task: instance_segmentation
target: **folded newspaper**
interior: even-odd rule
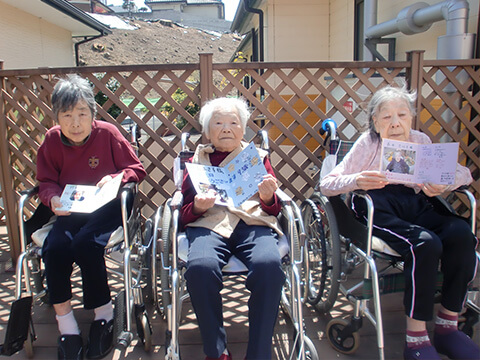
[[[382,150],[382,158],[380,171],[384,172],[386,177],[393,183],[416,183],[414,184],[428,183],[446,185],[453,185],[455,181],[455,177],[458,155],[459,143],[446,143],[424,144],[413,143],[387,139],[383,139]]]
[[[123,176],[123,172],[116,176],[111,180],[105,183],[101,188],[96,186],[82,185],[67,184],[63,191],[60,200],[63,205],[55,210],[82,213],[91,213],[103,206],[112,200],[117,196]]]
[[[202,193],[213,192],[216,196],[215,204],[229,206],[238,207],[254,195],[258,190],[258,184],[263,180],[263,176],[268,174],[265,167],[254,144],[250,143],[245,149],[227,164],[223,167],[210,166],[190,163],[186,163],[188,172],[197,193]]]

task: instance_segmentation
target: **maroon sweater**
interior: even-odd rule
[[[196,192],[186,169],[185,170],[185,174],[182,186],[182,193],[184,197],[184,204],[181,213],[181,222],[183,226],[195,221],[203,215],[197,215],[193,213],[193,203]],[[262,208],[267,214],[277,216],[281,209],[281,205],[275,193],[274,196],[274,203],[269,206],[265,204],[260,200]],[[216,151],[210,154],[210,161],[212,166],[217,166],[231,153]],[[264,163],[267,173],[271,174],[275,176],[274,172],[268,157],[264,157]]]
[[[40,187],[39,194],[40,200],[49,207],[52,196],[60,196],[66,184],[89,185],[94,185],[106,175],[114,176],[124,171],[122,184],[129,182],[139,182],[145,177],[146,173],[131,145],[114,125],[103,121],[95,120],[92,125],[92,131],[86,142],[81,146],[67,145],[67,140],[61,134],[60,126],[55,126],[48,131],[42,144],[39,149],[37,157],[37,179]]]

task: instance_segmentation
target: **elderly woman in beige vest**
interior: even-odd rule
[[[200,194],[195,191],[187,171],[182,188],[184,199],[181,219],[189,241],[189,248],[187,270],[185,275],[187,286],[200,328],[207,360],[214,359],[231,360],[231,354],[227,349],[227,338],[223,323],[222,299],[220,293],[223,287],[222,268],[233,254],[248,267],[246,286],[251,293],[249,301],[249,342],[245,359],[271,359],[271,348],[273,331],[276,321],[284,276],[281,266],[281,259],[277,246],[278,236],[281,232],[276,217],[280,210],[280,203],[275,193],[278,185],[266,152],[258,150],[268,173],[259,184],[257,193],[237,208],[215,204],[215,194],[209,192]],[[248,144],[242,141],[250,114],[246,102],[235,98],[219,98],[210,101],[203,106],[200,113],[200,123],[203,129],[203,133],[210,143],[198,147],[191,161],[200,164],[222,167],[237,156]]]

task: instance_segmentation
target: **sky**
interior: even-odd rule
[[[225,19],[232,22],[235,15],[239,0],[222,0],[225,5]],[[107,0],[107,4],[110,5],[121,5],[123,4],[123,0]],[[144,7],[144,1],[142,0],[134,0],[138,8]]]

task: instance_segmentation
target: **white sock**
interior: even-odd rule
[[[94,320],[105,320],[108,322],[113,319],[113,306],[112,301],[111,301],[106,304],[101,306],[94,309],[95,316]]]
[[[58,328],[60,332],[61,335],[79,335],[80,331],[76,320],[74,316],[73,311],[70,311],[70,312],[64,315],[58,316],[60,315],[56,315],[56,319],[58,324]]]

